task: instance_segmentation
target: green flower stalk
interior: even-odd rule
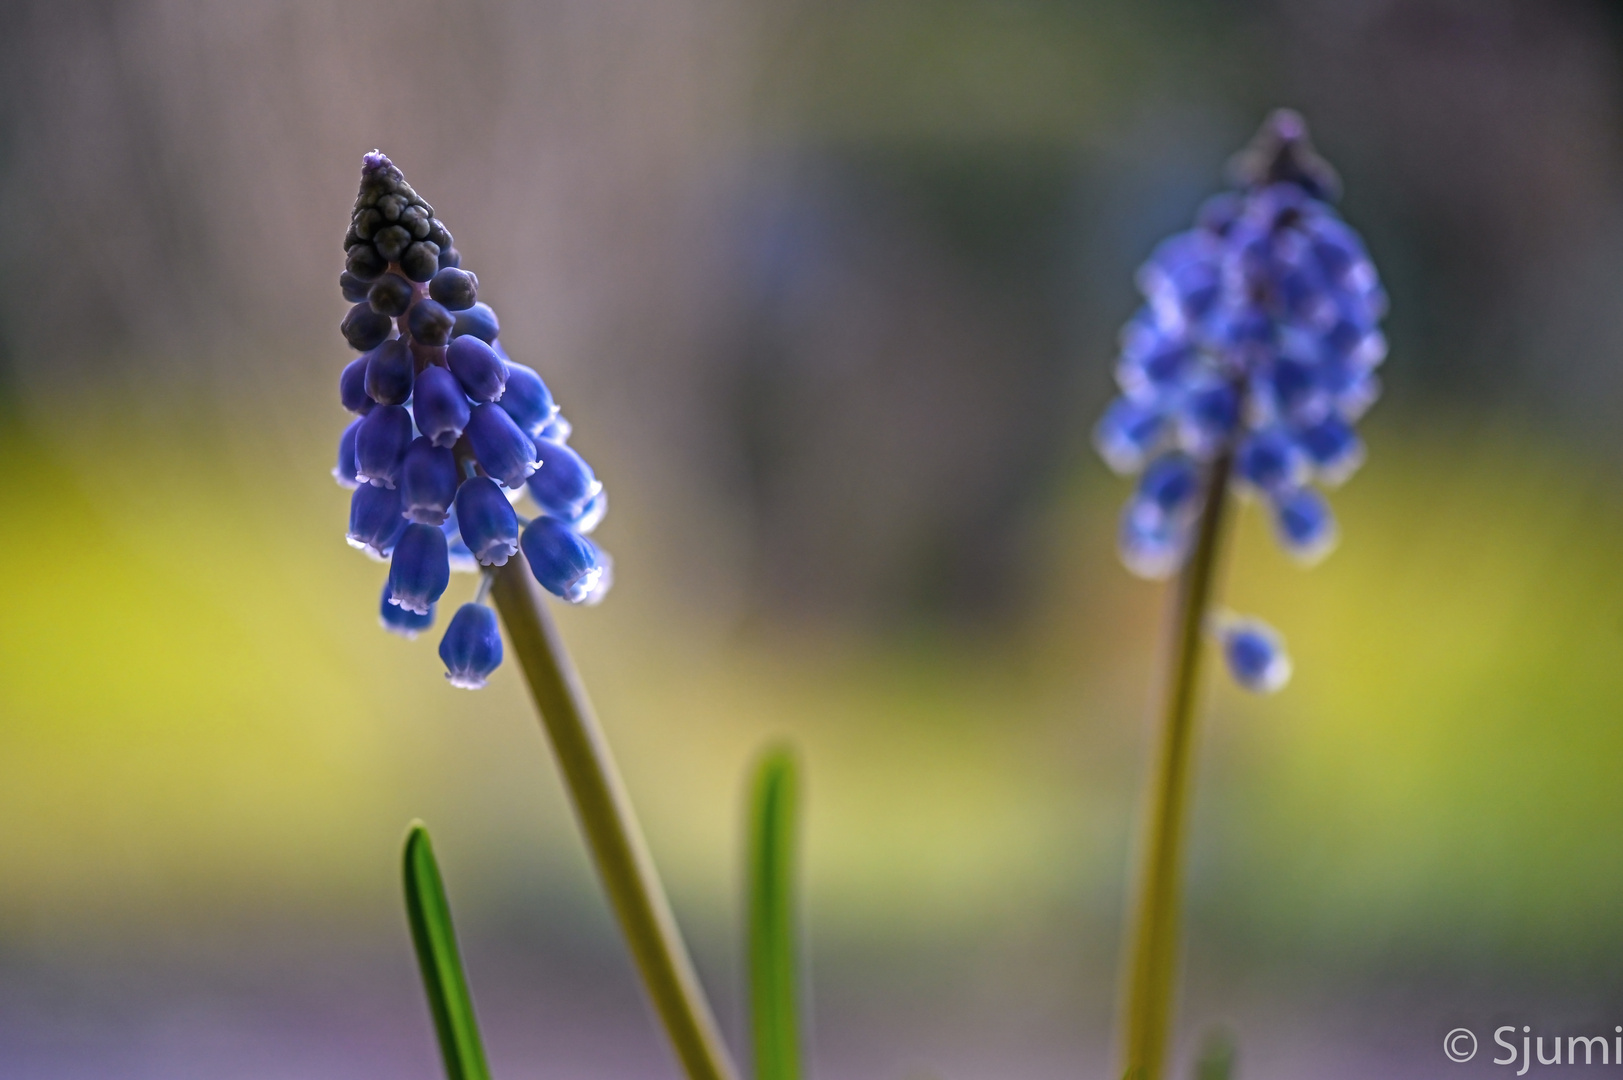
[[[1343,482],[1363,460],[1363,446],[1352,426],[1380,393],[1375,371],[1387,352],[1379,327],[1387,299],[1363,244],[1330,206],[1340,189],[1335,173],[1312,149],[1300,115],[1280,109],[1233,164],[1238,189],[1207,201],[1194,228],[1163,241],[1138,275],[1145,303],[1124,330],[1116,377],[1121,392],[1094,431],[1099,452],[1116,472],[1143,473],[1122,517],[1118,546],[1125,565],[1144,578],[1176,577],[1159,743],[1155,754],[1121,1009],[1123,1065],[1130,1080],[1162,1080],[1175,996],[1182,867],[1193,778],[1194,725],[1204,637],[1214,637],[1232,678],[1250,691],[1273,692],[1289,680],[1290,664],[1279,635],[1258,620],[1218,612],[1214,607],[1231,488],[1267,507],[1281,546],[1307,564],[1327,555],[1336,540],[1334,520],[1321,490]]]
[[[737,1075],[687,952],[611,752],[539,588],[520,555],[496,573],[492,595],[540,714],[584,835],[647,992],[689,1080],[735,1080]]]

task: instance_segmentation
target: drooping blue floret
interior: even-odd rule
[[[594,604],[606,593],[612,577],[608,559],[595,545],[564,522],[548,517],[537,517],[523,530],[520,543],[523,553],[538,581],[548,591],[572,603]]]
[[[581,517],[590,502],[602,489],[589,464],[567,445],[543,441],[536,444],[543,464],[528,479],[527,488],[530,495],[547,514],[573,524]]]
[[[371,353],[366,353],[352,361],[341,372],[339,383],[340,402],[347,411],[363,416],[370,412],[376,403],[367,394],[365,384]]]
[[[1231,383],[1220,378],[1208,376],[1191,378],[1184,389],[1182,402],[1172,415],[1176,446],[1201,460],[1209,460],[1231,441],[1239,427],[1242,395]]]
[[[555,443],[566,443],[572,435],[573,428],[570,422],[560,413],[555,412],[551,420],[544,424],[537,434],[537,439]]]
[[[439,646],[439,654],[446,667],[446,678],[455,688],[478,689],[485,687],[489,676],[503,661],[503,648],[495,613],[483,604],[466,602],[454,615]]]
[[[1195,462],[1185,455],[1173,453],[1160,458],[1146,470],[1140,480],[1135,498],[1153,507],[1156,512],[1170,517],[1185,513],[1192,509],[1199,489],[1199,478]]]
[[[1270,498],[1276,533],[1280,542],[1292,556],[1307,564],[1315,563],[1329,553],[1337,540],[1334,517],[1324,496],[1313,487],[1301,487],[1277,493]]]
[[[459,480],[455,457],[450,449],[435,446],[428,438],[419,435],[409,447],[402,466],[399,487],[401,491],[403,515],[410,521],[437,526],[442,525],[450,508],[457,496]]]
[[[462,539],[454,503],[442,527],[447,539],[450,568],[453,573],[476,573],[480,571],[480,565]]]
[[[426,614],[443,593],[449,582],[448,545],[443,531],[435,525],[412,523],[406,526],[394,548],[388,578],[389,602],[419,614]]]
[[[495,313],[489,305],[480,302],[456,314],[454,333],[457,337],[470,335],[489,343],[494,342],[499,335],[500,325]]]
[[[509,361],[503,356],[506,369],[505,388],[499,403],[521,429],[533,438],[541,437],[543,430],[554,417],[557,410],[553,397],[538,373],[524,365]]]
[[[416,378],[412,405],[413,417],[419,431],[437,446],[452,448],[461,437],[470,417],[470,405],[457,380],[446,368],[431,364]]]
[[[1254,142],[1235,160],[1236,190],[1216,196],[1200,207],[1194,228],[1158,244],[1136,277],[1144,303],[1122,331],[1115,376],[1120,392],[1094,430],[1095,446],[1113,471],[1146,474],[1125,509],[1117,543],[1128,568],[1147,577],[1166,577],[1181,568],[1195,539],[1195,522],[1214,468],[1231,478],[1237,489],[1263,499],[1281,544],[1295,557],[1309,562],[1330,551],[1336,536],[1333,515],[1315,484],[1334,486],[1349,477],[1363,461],[1364,447],[1353,426],[1380,393],[1375,371],[1387,353],[1380,326],[1388,301],[1364,244],[1333,208],[1340,181],[1312,149],[1301,117],[1283,109],[1270,117]],[[1174,506],[1163,495],[1170,490],[1180,495]]]
[[[380,622],[383,628],[409,640],[414,639],[422,632],[432,627],[435,615],[434,605],[431,605],[427,613],[419,613],[409,610],[391,602],[391,595],[387,582],[383,588],[380,600]]]
[[[351,307],[340,325],[345,339],[363,355],[349,362],[339,379],[340,402],[355,415],[340,439],[334,478],[352,491],[348,542],[391,565],[378,608],[384,628],[410,638],[428,627],[453,570],[484,574],[475,602],[459,608],[440,646],[452,684],[477,689],[501,662],[502,648],[495,613],[482,602],[494,573],[526,545],[529,570],[545,588],[573,603],[596,603],[610,587],[610,561],[584,534],[601,520],[608,501],[590,468],[563,444],[570,432],[539,373],[511,361],[497,339],[499,324],[491,307],[478,301],[478,278],[464,269],[449,232],[385,155],[375,151],[364,156],[361,183],[345,242],[346,260],[339,287]],[[523,534],[514,504],[527,493],[541,503],[543,516]],[[541,463],[538,437],[556,439],[544,452],[554,460],[554,470],[531,490],[525,483]]]
[[[1118,535],[1118,551],[1125,564],[1137,575],[1154,580],[1164,579],[1177,570],[1195,516],[1200,488],[1200,478],[1196,462],[1184,454],[1170,453],[1156,460],[1144,473],[1133,496],[1125,507]]]
[[[1123,474],[1130,474],[1141,470],[1150,456],[1159,445],[1168,426],[1166,412],[1154,404],[1124,396],[1113,401],[1096,427],[1094,434],[1095,447],[1113,471]]]
[[[340,486],[352,490],[360,484],[356,474],[355,449],[356,435],[361,422],[358,418],[346,427],[340,438],[336,464],[333,470],[333,476]]]
[[[539,458],[534,441],[518,428],[508,413],[495,404],[479,404],[472,409],[465,435],[480,466],[493,477],[509,488],[519,488],[536,469]]]
[[[1235,681],[1245,688],[1258,693],[1272,693],[1280,689],[1290,680],[1292,665],[1279,635],[1260,620],[1230,617],[1224,620],[1218,631],[1219,642],[1226,665]]]
[[[402,405],[380,405],[366,415],[357,431],[355,453],[358,479],[376,486],[395,487],[406,452],[412,439],[412,424],[409,412]]]
[[[608,504],[606,491],[600,490],[585,504],[571,524],[576,531],[584,535],[589,535],[596,529],[606,515]]]
[[[455,507],[462,541],[477,561],[482,565],[502,566],[518,550],[519,526],[517,516],[503,489],[487,477],[475,477],[464,482],[456,494]]]
[[[414,374],[414,360],[405,342],[396,337],[383,343],[369,353],[365,379],[365,392],[372,401],[384,405],[401,405],[407,402],[412,394]]]
[[[1297,432],[1298,441],[1311,463],[1317,480],[1332,486],[1338,485],[1346,479],[1361,465],[1364,455],[1363,444],[1353,427],[1343,416],[1331,413],[1317,423],[1304,427]]]
[[[1305,478],[1307,459],[1296,439],[1283,426],[1250,432],[1241,443],[1236,453],[1235,472],[1238,479],[1251,488],[1263,494],[1297,487]]]
[[[401,502],[398,490],[361,484],[352,493],[349,525],[347,539],[350,545],[366,552],[378,559],[388,558],[408,524],[401,511]]]
[[[446,351],[447,366],[461,384],[468,397],[477,402],[494,402],[502,397],[508,375],[507,367],[490,346],[479,338],[471,336],[461,336],[453,340]]]

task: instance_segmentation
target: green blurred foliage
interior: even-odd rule
[[[3,446],[5,594],[0,640],[0,840],[7,933],[92,933],[163,906],[198,915],[292,907],[340,911],[358,895],[388,900],[400,821],[432,813],[465,865],[458,880],[512,881],[539,865],[589,890],[577,842],[514,672],[477,696],[445,687],[428,637],[409,644],[378,631],[372,611],[383,570],[341,544],[345,494],[325,481],[325,439],[301,428],[218,423],[185,428],[109,413],[84,427],[13,426]],[[1623,878],[1623,795],[1612,774],[1623,747],[1623,592],[1614,563],[1623,535],[1623,500],[1614,477],[1512,428],[1416,425],[1395,413],[1373,427],[1371,464],[1336,497],[1344,544],[1311,574],[1287,564],[1251,507],[1234,538],[1229,603],[1279,625],[1295,654],[1297,680],[1275,699],[1248,698],[1214,677],[1192,882],[1197,933],[1284,963],[1335,953],[1346,963],[1416,956],[1579,965],[1616,941],[1606,916]],[[1043,527],[1047,593],[1013,631],[880,639],[759,631],[742,638],[663,585],[656,526],[636,511],[637,475],[618,474],[621,518],[608,528],[625,574],[609,605],[565,617],[659,857],[701,926],[734,918],[743,769],[765,737],[789,733],[805,749],[808,883],[813,934],[836,940],[931,941],[1062,907],[1104,928],[1114,918],[1144,735],[1162,589],[1129,580],[1109,548],[1122,487],[1089,462],[1056,497]],[[72,557],[40,560],[42,541]]]

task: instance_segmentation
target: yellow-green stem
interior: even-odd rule
[[[1217,572],[1231,461],[1226,455],[1216,460],[1208,475],[1195,545],[1178,579],[1174,596],[1163,718],[1148,809],[1148,822],[1137,886],[1132,947],[1126,972],[1123,1012],[1123,1066],[1127,1080],[1161,1080],[1164,1073],[1178,956],[1179,907],[1185,832],[1192,781],[1191,761],[1194,742],[1194,706],[1197,695],[1202,635]]]
[[[728,1054],[684,944],[609,747],[540,590],[522,555],[516,553],[495,576],[492,595],[539,711],[586,840],[650,998],[689,1080],[737,1080],[737,1071]]]

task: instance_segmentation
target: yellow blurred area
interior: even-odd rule
[[[1368,470],[1333,499],[1345,524],[1342,549],[1310,575],[1292,572],[1268,546],[1254,514],[1246,523],[1233,592],[1237,606],[1276,618],[1296,654],[1298,678],[1290,690],[1228,723],[1244,725],[1242,764],[1227,798],[1245,808],[1228,842],[1245,847],[1247,865],[1266,869],[1268,888],[1253,890],[1254,919],[1319,924],[1324,937],[1447,941],[1456,947],[1558,945],[1564,952],[1607,937],[1623,870],[1616,834],[1623,823],[1623,790],[1615,780],[1623,739],[1623,580],[1616,569],[1623,524],[1616,477],[1510,429],[1442,427],[1418,437],[1380,430]]]
[[[79,934],[167,908],[188,918],[285,908],[375,911],[393,905],[396,844],[409,817],[427,817],[454,873],[493,885],[538,873],[590,887],[565,804],[512,665],[481,695],[445,686],[430,635],[408,644],[377,629],[375,607],[383,570],[342,544],[346,495],[326,479],[326,433],[292,424],[215,423],[177,430],[158,420],[107,415],[83,426],[24,424],[3,444],[5,617],[0,627],[0,905],[12,926]],[[1289,565],[1250,506],[1231,545],[1230,606],[1276,624],[1294,652],[1296,680],[1275,699],[1235,692],[1215,670],[1196,836],[1195,903],[1200,918],[1248,940],[1336,948],[1418,939],[1445,950],[1488,938],[1566,949],[1596,938],[1623,877],[1619,852],[1623,594],[1616,568],[1623,518],[1617,482],[1509,428],[1416,431],[1397,415],[1373,427],[1371,464],[1334,498],[1343,546],[1311,573]],[[746,766],[770,740],[792,740],[809,770],[808,875],[816,926],[864,938],[975,932],[1057,906],[1094,919],[1115,910],[1135,809],[1162,590],[1129,580],[1110,553],[1113,518],[1126,488],[1089,461],[1057,497],[1042,532],[1049,587],[1023,622],[1006,633],[866,642],[787,630],[744,631],[675,586],[658,547],[661,523],[640,510],[638,462],[614,462],[615,508],[602,538],[620,565],[620,584],[604,607],[561,616],[680,904],[726,915],[736,894],[740,799]],[[472,580],[457,578],[446,603],[462,601]]]

